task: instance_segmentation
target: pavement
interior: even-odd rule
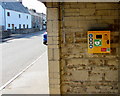
[[[47,57],[48,58],[47,52],[46,50],[43,54],[32,63],[27,67],[26,67],[24,71],[23,69],[22,75],[21,73],[19,77],[19,75],[9,84],[1,91],[0,90],[0,94],[2,91],[2,94],[49,94],[49,83],[48,68],[48,61]]]

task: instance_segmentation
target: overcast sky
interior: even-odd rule
[[[30,9],[34,9],[38,12],[41,13],[45,13],[46,15],[46,8],[44,4],[36,0],[22,0],[24,6],[29,8]]]

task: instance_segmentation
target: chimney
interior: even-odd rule
[[[19,1],[22,5],[22,0],[20,0]]]

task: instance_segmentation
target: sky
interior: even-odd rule
[[[28,9],[34,9],[39,13],[45,13],[46,15],[46,8],[44,4],[39,1],[35,0],[22,0],[23,5],[26,7],[28,7]]]

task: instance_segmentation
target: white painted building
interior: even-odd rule
[[[0,6],[0,26],[4,26],[5,25],[4,18],[4,10],[2,6]],[[1,2],[0,1],[0,3],[1,3]]]
[[[24,28],[23,29],[27,28],[31,28],[31,15],[29,13],[28,9],[23,6],[20,2],[1,2],[0,4],[0,11],[1,11],[1,10],[3,10],[2,13],[0,12],[0,20],[1,21],[2,19],[2,22],[0,22],[0,25],[0,26],[4,26],[4,30],[13,29],[20,29]]]

